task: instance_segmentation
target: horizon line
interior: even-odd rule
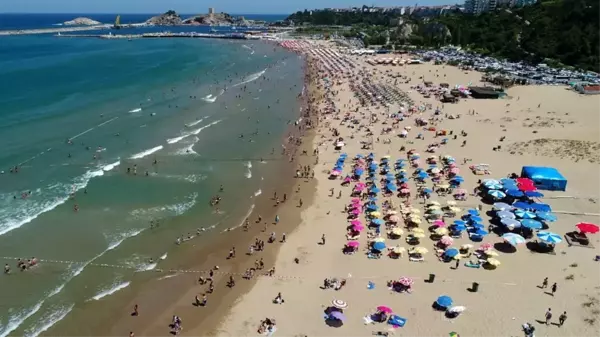
[[[39,15],[40,14],[45,15],[68,14],[70,15],[75,14],[84,14],[107,15],[125,15],[129,14],[134,15],[150,15],[163,14],[165,13],[151,13],[123,12],[125,13],[119,12],[115,12],[111,13],[105,12],[48,12],[0,12],[0,15],[5,14],[35,14]],[[226,13],[232,15],[289,15],[289,13],[237,13],[217,12],[220,13]],[[180,15],[197,15],[203,13],[185,13],[177,13]]]

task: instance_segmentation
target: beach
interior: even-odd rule
[[[274,276],[261,276],[250,291],[235,301],[228,315],[207,335],[228,336],[257,336],[261,322],[267,318],[276,322],[274,334],[288,336],[348,336],[369,335],[377,332],[425,336],[444,335],[454,332],[464,335],[521,336],[523,323],[532,323],[536,334],[550,336],[591,336],[597,334],[600,316],[598,262],[593,259],[599,254],[597,234],[589,234],[589,247],[571,246],[564,241],[556,245],[554,254],[535,253],[528,248],[530,244],[517,246],[515,251],[500,251],[506,244],[494,233],[485,236],[482,242],[498,248],[493,253],[502,264],[496,268],[472,268],[438,261],[436,242],[430,239],[426,222],[421,226],[427,234],[419,245],[429,250],[422,262],[410,262],[406,253],[401,258],[367,258],[368,235],[361,232],[358,251],[353,254],[343,254],[349,222],[345,207],[349,207],[354,181],[342,188],[342,178],[349,173],[357,155],[368,156],[370,152],[378,163],[387,155],[391,163],[406,158],[412,148],[423,156],[453,156],[464,180],[461,185],[467,192],[466,200],[455,201],[452,195],[440,196],[433,193],[429,200],[445,205],[450,199],[462,210],[456,216],[444,219],[447,224],[460,217],[469,208],[480,209],[487,227],[493,207],[472,194],[480,179],[501,179],[514,172],[519,175],[523,165],[556,167],[568,180],[567,191],[543,191],[543,202],[549,204],[558,219],[549,225],[549,230],[561,236],[576,230],[575,224],[583,222],[598,223],[598,139],[600,135],[597,98],[578,94],[562,86],[516,86],[506,90],[507,97],[498,100],[462,99],[456,104],[442,103],[434,97],[425,98],[424,82],[447,83],[451,86],[480,83],[482,73],[429,63],[399,66],[369,65],[366,57],[345,55],[327,42],[301,42],[300,51],[312,57],[312,66],[322,72],[314,82],[330,99],[328,110],[325,102],[314,102],[320,118],[312,146],[318,150],[319,163],[315,168],[316,188],[312,204],[301,211],[301,223],[282,245],[276,259]],[[367,77],[371,83],[392,84],[406,93],[404,108],[394,101],[387,107],[381,104],[361,106],[350,84],[362,82]],[[386,323],[372,323],[369,316],[380,306],[386,306],[407,322],[397,329]],[[414,196],[417,188],[412,178],[407,183],[413,194],[410,198],[382,197],[375,203],[381,208],[383,199],[400,205],[406,200],[423,215],[429,210],[423,200]],[[467,308],[457,318],[449,318],[444,311],[432,309],[432,305],[440,295],[451,296],[455,305]],[[324,312],[336,300],[343,301],[345,319],[340,327],[331,327]],[[414,122],[418,118],[427,120],[438,130],[453,131],[446,144],[439,146],[441,137]],[[412,292],[397,293],[388,287],[388,281],[397,281],[402,277],[413,279]],[[397,224],[405,233],[400,239],[390,240],[383,229],[381,235],[389,248],[398,245],[407,248],[405,220]],[[332,179],[330,174],[342,152],[348,155],[340,179]],[[322,289],[325,279],[347,280],[341,290]],[[471,243],[476,250],[483,243],[472,242],[464,236],[454,239],[452,248]],[[474,175],[468,166],[483,164],[489,175]],[[541,288],[544,277],[557,286],[556,294]],[[408,110],[410,106],[418,107],[400,120],[389,115]],[[327,64],[342,63],[345,71],[327,70]],[[558,318],[564,311],[568,314],[563,326],[558,327]],[[545,313],[550,308],[554,316],[546,326]],[[339,137],[343,138],[344,149],[334,150]],[[434,153],[425,152],[431,143],[439,143]],[[273,302],[279,292],[284,300],[281,305]],[[324,50],[329,57],[314,57]],[[407,137],[398,136],[410,126]],[[326,238],[325,244],[320,244],[323,234]],[[366,221],[362,213],[357,220]]]

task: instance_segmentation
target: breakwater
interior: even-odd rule
[[[151,38],[207,38],[230,39],[260,39],[260,36],[236,33],[219,34],[215,33],[197,33],[193,32],[189,33],[174,33],[164,32],[162,33],[127,34],[120,35],[108,34],[57,34],[56,37],[85,38],[117,39],[128,39]]]

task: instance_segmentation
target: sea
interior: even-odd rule
[[[178,237],[194,236],[198,228],[205,228],[204,235],[238,225],[252,210],[259,195],[281,160],[281,144],[289,125],[299,116],[298,96],[302,91],[302,60],[272,43],[261,41],[205,39],[128,39],[64,38],[46,35],[0,36],[0,220],[0,260],[11,268],[11,274],[0,276],[0,337],[11,335],[37,336],[51,329],[74,310],[85,310],[90,302],[103,300],[136,285],[133,276],[168,267],[168,261],[180,247],[174,243]],[[103,22],[113,22],[117,14],[60,14],[44,15],[0,14],[0,29],[48,28],[82,15]],[[36,257],[40,263],[26,271],[17,270],[17,258],[30,259]],[[121,15],[121,23],[143,22],[152,15]],[[161,30],[155,27],[121,30],[112,32],[130,34]],[[208,32],[208,27],[174,28],[169,31]],[[208,203],[218,193],[223,199],[217,212]],[[284,17],[247,15],[248,19],[278,20]],[[228,27],[212,27],[226,32]]]

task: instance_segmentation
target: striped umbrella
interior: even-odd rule
[[[502,199],[506,197],[506,194],[503,192],[497,189],[492,189],[488,191],[488,193],[489,195],[496,199]]]
[[[555,214],[547,212],[537,212],[536,214],[537,218],[543,221],[549,222],[553,222],[557,220],[557,216]]]
[[[514,219],[507,218],[503,218],[502,217],[501,222],[504,226],[511,228],[509,227],[516,228],[521,227],[521,223],[518,221]]]
[[[532,212],[519,209],[515,211],[515,215],[519,218],[524,219],[534,219],[538,216],[536,214]]]
[[[502,237],[506,242],[514,246],[525,243],[525,238],[524,238],[520,235],[513,233],[507,233],[502,236]]]
[[[539,239],[545,242],[554,244],[559,243],[562,241],[562,237],[559,235],[555,233],[544,231],[540,231],[537,235]]]
[[[515,219],[516,215],[512,213],[507,211],[500,211],[496,213],[496,216],[500,218],[501,219],[507,218],[511,219]]]

